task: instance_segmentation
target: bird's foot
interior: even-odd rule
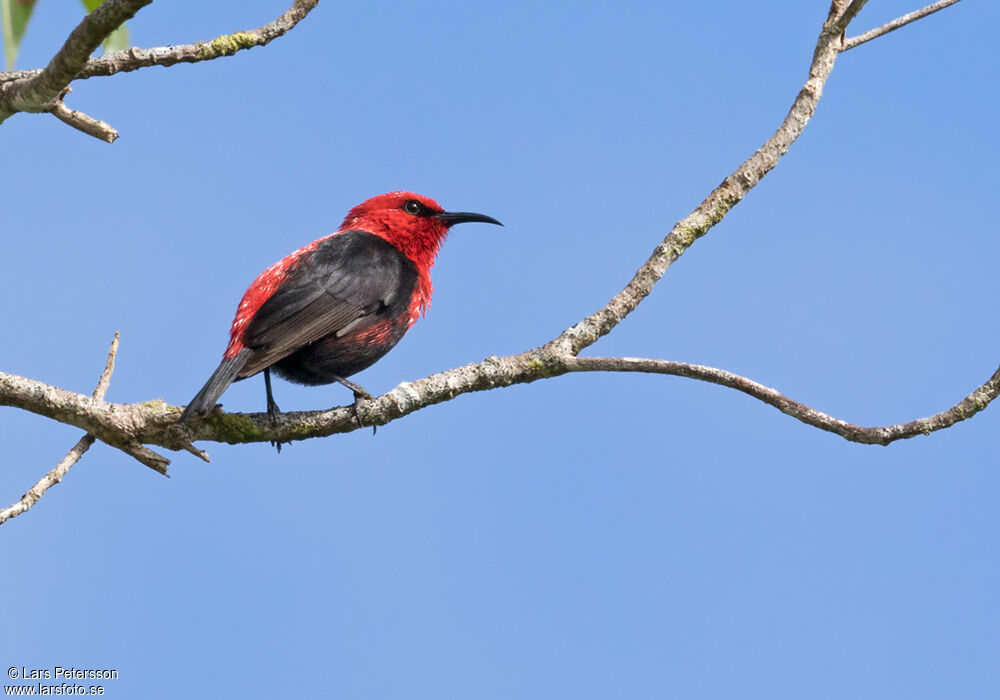
[[[269,417],[272,428],[277,427],[277,423],[278,417],[281,412],[280,408],[270,395],[268,396],[267,405],[267,413]],[[273,439],[270,444],[275,447],[279,454],[281,451],[282,442]]]
[[[270,378],[270,368],[266,368],[263,373],[266,391],[266,408],[272,428],[276,428],[278,416],[281,412],[277,404],[274,400],[273,395]],[[282,442],[272,439],[271,443],[276,449],[280,454]]]
[[[277,423],[277,418],[281,411],[279,407],[273,399],[269,395],[267,402],[267,412],[273,428]]]
[[[373,398],[368,392],[363,390],[361,392],[355,391],[354,394],[355,399],[352,407],[355,419],[357,421],[359,428],[365,427],[360,415],[359,409],[359,405],[362,400],[372,400]],[[373,425],[373,435],[376,434],[377,426]]]
[[[354,415],[359,427],[363,428],[364,424],[361,418],[359,410],[359,405],[361,400],[372,400],[373,396],[365,389],[360,385],[341,377],[334,377],[335,381],[341,384],[349,389],[353,392],[355,399],[352,406]],[[378,427],[373,425],[373,435]]]

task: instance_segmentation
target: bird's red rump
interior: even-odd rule
[[[381,345],[387,342],[392,335],[397,324],[395,320],[388,319],[383,321],[351,331],[340,339],[342,342],[355,343],[362,345]]]

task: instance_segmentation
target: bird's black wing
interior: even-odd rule
[[[273,294],[261,306],[249,322],[244,332],[244,345],[254,351],[239,376],[251,376],[305,346],[329,335],[346,333],[357,324],[404,299],[408,299],[416,283],[416,267],[396,248],[378,236],[362,231],[347,231],[326,239],[313,251],[305,255]]]

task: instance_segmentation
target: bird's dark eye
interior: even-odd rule
[[[415,215],[419,215],[424,213],[424,207],[419,201],[415,200],[407,200],[403,206],[404,211],[411,214]]]

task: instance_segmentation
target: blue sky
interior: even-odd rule
[[[591,374],[461,397],[386,426],[286,447],[209,445],[211,465],[179,453],[167,480],[100,444],[33,509],[0,530],[6,627],[0,657],[8,666],[116,668],[107,697],[580,698],[980,698],[1000,696],[998,407],[946,431],[881,448],[850,444],[730,390],[678,378]],[[227,60],[77,82],[69,105],[115,124],[122,138],[110,147],[44,116],[16,115],[0,128],[5,166],[2,370],[90,393],[115,329],[122,335],[110,401],[189,400],[218,362],[236,303],[257,272],[300,245],[336,229],[349,207],[376,193],[403,188],[430,195],[449,208],[488,213],[507,226],[455,228],[434,269],[434,306],[390,355],[355,379],[374,392],[454,366],[539,345],[599,306],[623,286],[667,230],[774,130],[802,84],[827,3],[757,3],[722,1],[695,3],[324,3],[286,38]],[[671,269],[646,302],[588,354],[644,356],[708,364],[741,373],[848,421],[874,425],[911,420],[951,406],[997,367],[996,65],[993,47],[1000,6],[968,1],[840,57],[814,120],[773,174]],[[262,24],[284,11],[285,2],[152,4],[129,25],[137,46],[183,43]],[[1,409],[0,501],[11,503],[73,446],[80,432],[13,409]],[[77,4],[42,0],[26,36],[18,67],[43,66],[79,18]],[[342,387],[302,388],[279,381],[276,399],[285,410],[323,408],[351,400]],[[917,8],[909,2],[873,0],[854,25],[859,32]],[[229,410],[263,410],[262,381],[236,384],[222,399]]]

